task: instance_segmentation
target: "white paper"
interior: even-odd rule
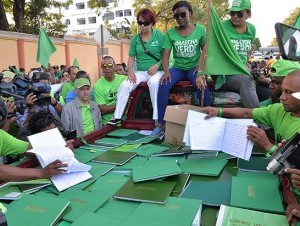
[[[28,137],[29,140],[33,149],[41,148],[46,147],[62,147],[66,146],[66,143],[63,137],[57,128],[55,128],[46,131],[29,136]]]

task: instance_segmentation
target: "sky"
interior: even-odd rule
[[[252,15],[251,19],[248,19],[249,22],[255,25],[256,29],[256,37],[260,39],[262,47],[270,46],[272,39],[276,37],[274,25],[278,22],[283,22],[284,19],[288,17],[291,11],[296,8],[300,6],[300,0],[251,0],[252,8]]]

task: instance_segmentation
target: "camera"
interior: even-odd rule
[[[77,138],[77,134],[76,130],[72,130],[68,131],[61,129],[60,128],[60,132],[65,139],[68,140],[75,140]]]
[[[273,174],[278,174],[280,175],[284,173],[284,169],[287,168],[295,168],[300,169],[300,133],[297,133],[281,147],[273,154],[269,163],[267,167],[267,170]]]

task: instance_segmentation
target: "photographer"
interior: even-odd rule
[[[62,107],[54,98],[50,96],[50,89],[51,91],[50,82],[50,78],[49,74],[42,72],[40,73],[34,73],[32,78],[33,82],[38,82],[33,84],[39,87],[36,87],[37,90],[35,95],[35,93],[31,93],[27,95],[26,100],[26,104],[27,106],[25,110],[23,115],[17,114],[17,121],[20,127],[21,127],[29,121],[31,117],[34,112],[38,112],[42,110],[49,110],[54,117],[59,121],[60,119],[60,115],[62,111]]]

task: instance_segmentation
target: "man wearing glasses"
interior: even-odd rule
[[[113,113],[116,107],[117,93],[119,88],[121,84],[127,77],[127,76],[115,74],[115,63],[114,59],[110,56],[105,56],[102,60],[101,69],[102,67],[102,76],[97,81],[94,86],[94,96],[95,102],[98,106],[100,110],[102,117],[102,122],[105,126],[109,120],[113,117]]]

